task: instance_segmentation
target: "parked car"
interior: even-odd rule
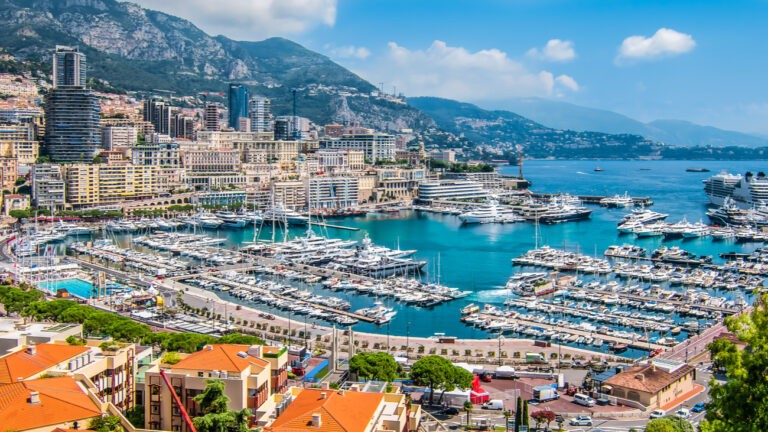
[[[658,409],[656,410],[655,410],[650,414],[650,418],[660,418],[665,416],[666,414],[666,412],[664,410]]]
[[[592,420],[590,416],[582,415],[579,416],[570,420],[570,425],[575,426],[592,426]]]
[[[689,409],[685,408],[682,408],[675,412],[675,415],[681,418],[685,419],[689,417],[691,413]]]
[[[448,407],[442,411],[443,414],[450,415],[455,415],[459,414],[459,409],[455,407]]]
[[[691,410],[692,412],[697,413],[702,412],[706,409],[705,404],[704,402],[699,402],[693,406]]]

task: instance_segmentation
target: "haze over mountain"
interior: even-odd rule
[[[608,133],[630,133],[637,134],[672,145],[689,147],[696,146],[712,146],[716,147],[731,146],[757,147],[768,146],[768,138],[696,124],[680,120],[660,120],[644,123],[613,111],[598,109],[542,98],[519,98],[508,100],[501,104],[504,108],[553,128],[580,131],[596,131]]]

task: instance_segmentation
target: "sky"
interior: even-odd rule
[[[438,96],[474,103],[486,109],[503,109],[510,99],[518,97],[540,97],[617,112],[642,121],[675,119],[768,136],[768,48],[768,0],[695,1],[683,0],[242,0],[137,0],[142,6],[187,18],[211,35],[222,34],[236,40],[260,40],[275,36],[286,37],[328,57],[386,91],[413,96]]]

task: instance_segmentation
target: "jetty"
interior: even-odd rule
[[[589,204],[600,204],[600,201],[607,198],[611,198],[611,196],[596,195],[575,195],[582,203]],[[631,197],[632,200],[635,206],[640,206],[647,207],[653,205],[653,200],[649,197]],[[550,199],[558,194],[546,193],[532,193],[530,196],[537,199]]]

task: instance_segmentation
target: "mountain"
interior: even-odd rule
[[[508,158],[518,145],[522,146],[529,157],[588,158],[659,158],[665,146],[636,134],[610,134],[599,132],[578,131],[555,129],[546,126],[512,112],[501,110],[488,111],[472,104],[434,97],[417,97],[408,99],[409,104],[421,110],[434,119],[439,127],[458,136],[505,151],[504,155]]]
[[[297,91],[297,114],[310,118],[320,124],[343,120],[354,121],[384,130],[408,128],[420,129],[434,125],[431,120],[405,104],[395,103],[381,97],[369,97],[376,87],[322,55],[283,38],[273,38],[258,42],[235,41],[222,36],[211,37],[188,21],[163,13],[142,8],[136,4],[111,0],[0,0],[0,46],[19,58],[39,61],[49,59],[56,45],[76,45],[87,55],[89,75],[108,82],[113,86],[148,93],[160,91],[188,95],[198,92],[225,92],[228,81],[249,84],[252,94],[260,94],[273,99],[273,109],[277,115],[292,113],[292,90]]]
[[[626,133],[637,134],[675,146],[682,146],[686,147],[703,146],[721,147],[728,146],[759,147],[768,146],[768,138],[715,128],[678,120],[659,120],[648,123],[644,123],[615,112],[576,105],[569,103],[538,98],[519,98],[503,102],[505,108],[553,128],[580,131],[598,131],[608,133]]]

